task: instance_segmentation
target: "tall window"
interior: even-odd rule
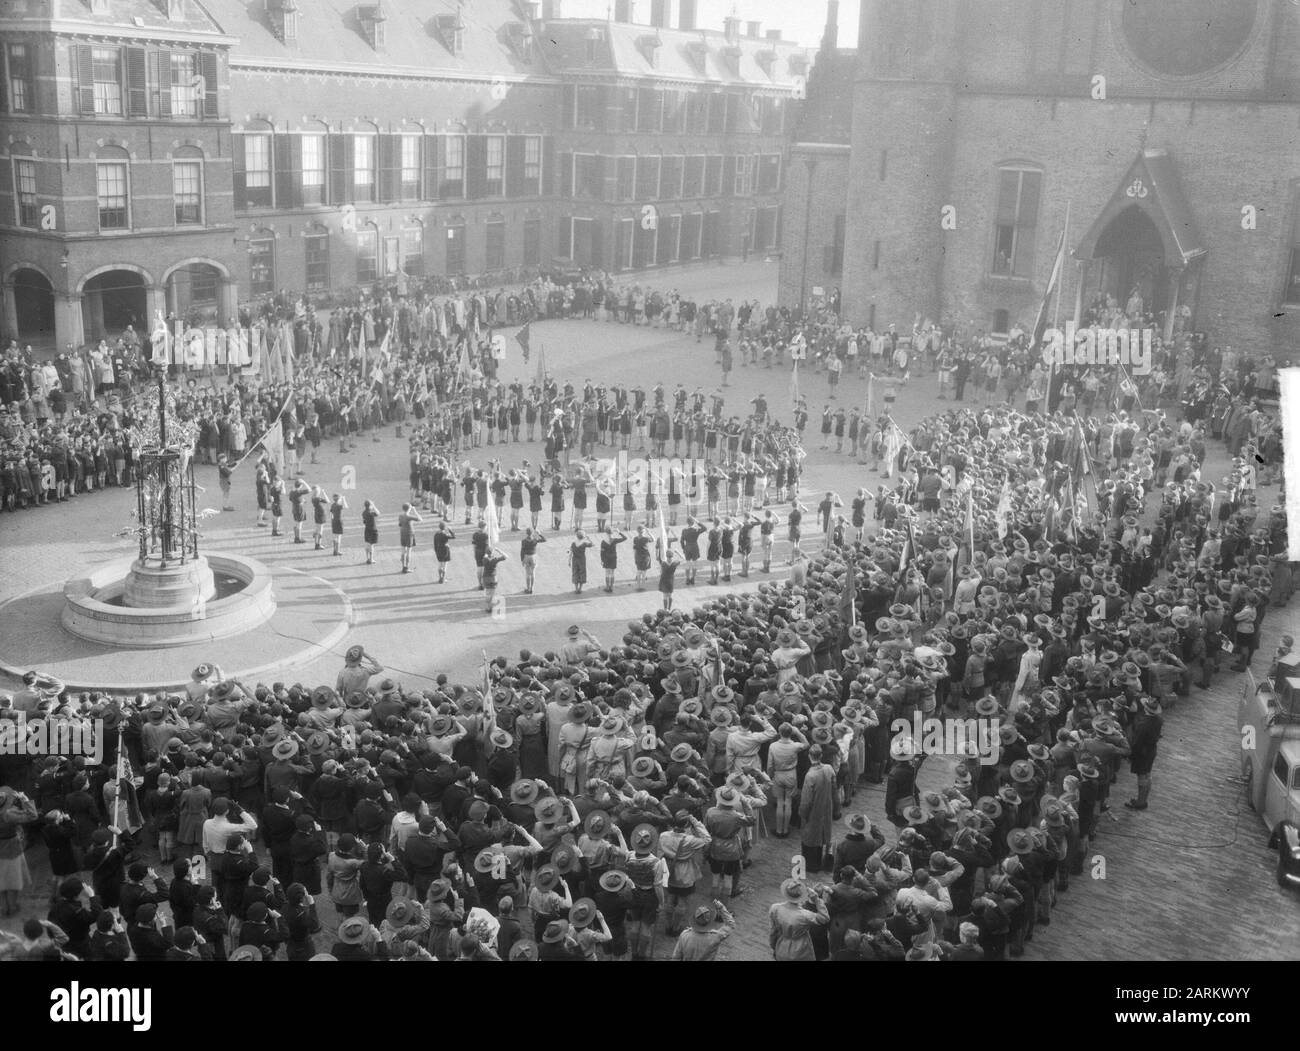
[[[354,135],[354,184],[357,201],[370,201],[374,199],[375,164],[374,151],[375,137],[368,135]]]
[[[485,269],[489,271],[499,270],[505,267],[505,223],[503,218],[495,217],[488,220],[485,225]]]
[[[463,222],[452,222],[446,228],[445,234],[446,254],[445,273],[449,275],[458,275],[463,273],[465,269],[465,227]]]
[[[680,216],[663,216],[660,222],[656,250],[656,264],[666,264],[676,261],[680,223]]]
[[[523,249],[522,264],[527,265],[536,265],[540,263],[541,257],[541,218],[533,216],[525,219],[523,223]]]
[[[418,224],[414,224],[402,228],[402,266],[404,273],[411,277],[423,277],[425,272],[424,257],[424,227]]]
[[[747,155],[737,155],[735,159],[735,170],[733,190],[733,196],[745,196],[749,191],[749,178],[751,157]]]
[[[275,291],[274,239],[266,236],[252,238],[249,243],[249,267],[251,292],[255,295],[269,295]]]
[[[325,145],[325,136],[309,134],[301,137],[301,152],[302,162],[301,171],[303,198],[304,205],[315,205],[324,203],[326,176]]]
[[[94,114],[113,115],[120,115],[122,111],[121,58],[119,48],[92,48],[92,61],[94,104]]]
[[[99,225],[101,230],[127,229],[129,225],[128,192],[128,167],[125,161],[99,162],[96,167]]]
[[[633,200],[635,196],[636,164],[636,156],[621,156],[616,158],[616,200],[625,202]]]
[[[177,225],[202,224],[202,163],[197,160],[180,160],[173,163],[173,189],[175,220]]]
[[[7,49],[8,61],[9,108],[14,113],[31,112],[34,106],[32,71],[27,44],[10,44]]]
[[[662,130],[663,109],[664,103],[663,94],[659,89],[639,89],[638,102],[637,131],[657,133]]]
[[[540,194],[541,190],[542,168],[542,137],[534,135],[524,137],[524,160],[522,194],[526,196],[532,196]]]
[[[458,198],[464,196],[465,158],[465,136],[445,136],[445,161],[443,183],[439,194],[440,198]]]
[[[703,155],[690,155],[685,158],[682,196],[687,199],[701,196],[703,191],[705,160]]]
[[[684,215],[682,221],[680,240],[680,258],[685,259],[698,259],[701,253],[702,213],[697,212]]]
[[[1027,278],[1032,276],[1034,239],[1041,188],[1041,172],[1021,169],[1001,169],[999,173],[997,206],[992,266],[992,273]]]
[[[197,54],[183,52],[171,52],[170,57],[170,90],[172,115],[196,117],[201,115],[203,92],[202,81],[197,79]]]
[[[213,268],[206,266],[196,266],[189,269],[190,291],[190,298],[191,304],[215,304],[217,300],[217,273]]]
[[[598,86],[577,86],[575,95],[573,119],[573,126],[579,130],[603,130],[605,113],[605,88]]]
[[[722,157],[718,155],[711,155],[706,158],[705,177],[705,196],[720,196],[722,192]]]
[[[357,281],[360,285],[374,282],[378,275],[378,233],[374,228],[357,231],[356,268]]]
[[[306,287],[308,291],[323,291],[329,287],[329,237],[327,232],[315,230],[305,236]]]
[[[504,192],[504,176],[505,142],[504,136],[495,135],[486,137],[485,192],[487,196],[502,196]]]
[[[603,195],[603,157],[597,155],[574,154],[574,179],[573,194],[574,198],[601,199]]]
[[[764,155],[757,158],[757,170],[755,178],[756,191],[760,193],[770,193],[778,191],[780,186],[780,175],[781,157],[778,153],[771,155]]]
[[[682,188],[683,162],[684,158],[680,156],[670,156],[662,158],[659,193],[660,198],[666,200],[674,200],[680,198]]]
[[[244,146],[244,178],[249,202],[258,205],[271,206],[271,136],[266,134],[242,135]]]
[[[637,159],[636,197],[640,201],[649,201],[656,200],[659,195],[660,156],[642,156]]]
[[[401,200],[410,201],[419,199],[421,167],[420,146],[421,136],[414,134],[401,135],[400,186]]]
[[[681,90],[667,89],[663,92],[664,105],[663,110],[663,132],[672,134],[681,133],[684,126],[685,111],[684,94]]]
[[[36,163],[34,159],[26,158],[14,158],[14,182],[17,200],[17,221],[20,226],[34,228],[39,227],[40,211],[37,195]]]

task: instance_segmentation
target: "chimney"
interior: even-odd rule
[[[751,39],[761,39],[761,23],[757,21],[746,21],[746,36]]]
[[[537,21],[541,16],[541,5],[540,0],[525,0],[524,7],[524,13],[526,18],[531,21]]]
[[[561,0],[542,0],[541,7],[541,18],[545,20],[558,20],[562,18],[562,5]]]
[[[822,52],[834,51],[837,47],[838,29],[838,0],[827,0],[827,18],[821,45]]]
[[[685,31],[694,31],[697,27],[697,0],[679,0],[678,15],[678,29]]]
[[[636,4],[635,0],[615,0],[615,8],[614,21],[621,23],[634,23],[636,20]]]
[[[650,24],[657,28],[666,29],[673,27],[674,0],[651,0]]]
[[[782,38],[782,31],[779,29],[770,29],[766,31],[765,37],[768,42],[780,42]]]
[[[724,19],[724,34],[727,41],[733,43],[739,39],[741,20],[734,16],[729,16]]]

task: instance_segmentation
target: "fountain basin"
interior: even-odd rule
[[[83,577],[72,579],[65,584],[61,625],[70,633],[85,640],[129,648],[157,648],[181,646],[241,634],[265,622],[275,613],[276,605],[270,569],[257,561],[236,554],[211,554],[165,570],[130,559],[105,564]],[[148,581],[151,606],[125,605],[137,596],[141,580]],[[177,600],[164,605],[169,596]]]

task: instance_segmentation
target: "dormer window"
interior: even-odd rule
[[[657,66],[657,56],[663,42],[657,34],[647,34],[638,38],[637,43],[638,48],[648,64],[653,68]]]
[[[704,74],[706,70],[709,45],[703,40],[689,41],[685,46],[687,54],[699,73]]]
[[[110,13],[108,0],[89,0],[89,5],[91,13],[98,16],[106,16]]]
[[[604,39],[599,29],[593,27],[586,33],[585,44],[585,62],[589,65],[595,64],[599,56],[599,51]]]
[[[185,17],[185,9],[184,0],[163,0],[163,12],[169,21],[182,21]]]
[[[738,46],[732,44],[721,49],[720,53],[725,64],[733,76],[739,76],[740,61],[744,51]]]
[[[464,35],[464,24],[458,13],[456,14],[445,14],[437,16],[436,23],[438,33],[444,45],[451,54],[459,56],[463,53]]]
[[[507,35],[511,48],[520,59],[528,60],[531,56],[533,38],[531,24],[515,22],[507,24]]]
[[[789,70],[792,75],[801,76],[806,74],[808,67],[808,61],[806,56],[802,54],[792,54],[788,61]]]
[[[359,17],[365,37],[372,48],[377,51],[385,50],[385,26],[387,18],[385,11],[379,2],[372,5],[359,7]]]
[[[296,45],[297,41],[299,11],[295,0],[272,0],[270,11],[271,30],[280,42],[291,46]]]
[[[769,49],[760,51],[755,54],[755,61],[767,76],[772,77],[778,57],[776,51]]]

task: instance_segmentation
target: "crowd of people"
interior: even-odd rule
[[[1230,653],[1238,670],[1252,667],[1268,609],[1291,598],[1284,511],[1259,507],[1253,466],[1239,457],[1219,484],[1202,477],[1192,435],[1158,416],[1118,411],[1083,428],[1067,417],[998,406],[954,407],[923,422],[897,452],[898,482],[874,503],[875,535],[848,536],[833,500],[818,508],[826,543],[811,556],[792,544],[789,580],[630,621],[622,638],[601,642],[575,624],[553,651],[492,659],[481,681],[414,689],[355,646],[334,684],[242,683],[201,665],[184,693],[122,700],[71,693],[34,675],[3,709],[7,718],[102,719],[113,747],[100,768],[68,756],[6,764],[0,798],[0,878],[12,908],[29,882],[26,846],[43,840],[50,860],[51,906],[4,942],[10,957],[165,960],[494,960],[712,959],[735,930],[737,898],[772,894],[765,932],[775,959],[991,960],[1022,955],[1027,941],[1047,936],[1054,903],[1081,871],[1111,805],[1110,790],[1122,762],[1138,777],[1130,810],[1148,808],[1164,714],[1213,681]],[[938,714],[992,720],[997,738],[968,744],[937,791],[917,786],[928,751],[894,723]],[[762,839],[798,836],[802,864],[778,887],[752,887],[745,874]],[[885,784],[883,822],[853,809],[863,783]]]

